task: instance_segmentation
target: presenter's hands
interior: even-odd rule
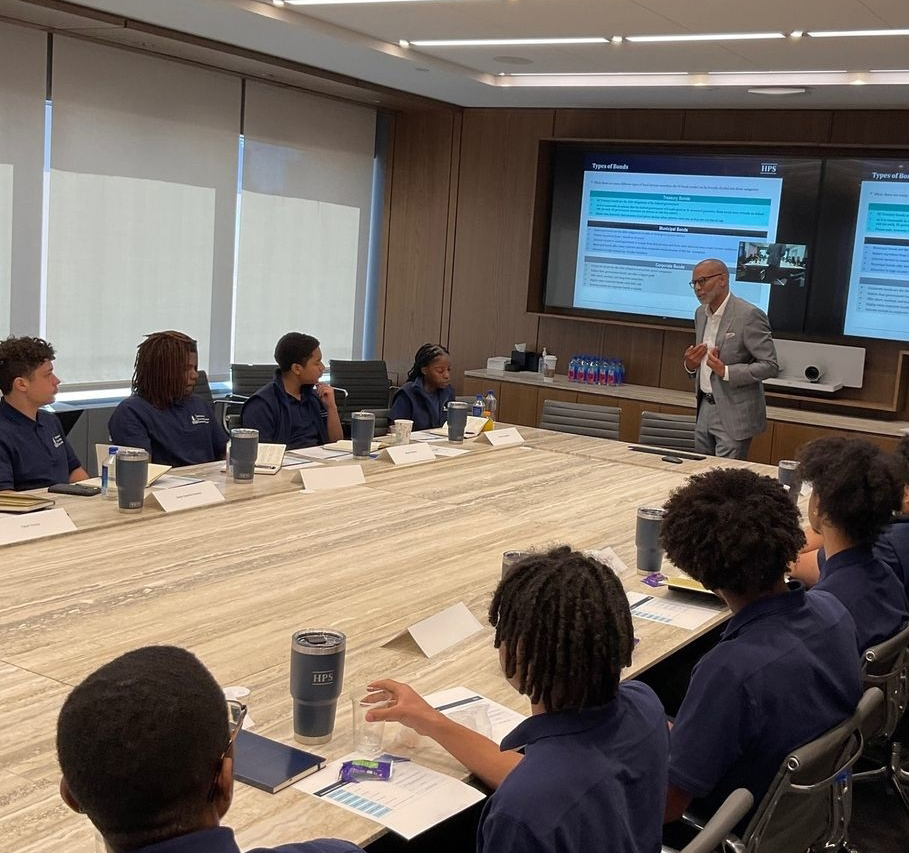
[[[391,696],[391,704],[368,712],[367,721],[395,721],[415,730],[418,734],[431,736],[435,726],[446,719],[440,712],[433,708],[415,691],[408,685],[389,679],[372,682],[366,686],[371,691],[384,691]]]
[[[316,386],[316,394],[325,407],[328,409],[336,408],[336,404],[334,390],[330,385],[323,383],[318,383]]]
[[[708,350],[706,344],[702,343],[687,348],[684,354],[684,363],[687,370],[691,372],[696,370],[707,353]]]
[[[725,376],[726,365],[719,357],[719,348],[712,348],[707,355],[707,365],[711,370],[722,378]]]

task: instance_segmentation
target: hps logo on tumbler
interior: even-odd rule
[[[313,685],[325,685],[333,683],[335,673],[333,669],[328,671],[313,671]]]

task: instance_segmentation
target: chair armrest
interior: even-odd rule
[[[726,845],[728,839],[732,850],[736,849],[737,839],[729,839],[729,835],[734,826],[740,821],[753,805],[753,796],[748,790],[740,788],[733,791],[690,843],[685,846],[680,853],[710,853],[721,845]],[[691,825],[698,825],[695,821],[686,816],[685,821]]]

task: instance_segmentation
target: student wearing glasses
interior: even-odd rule
[[[193,393],[199,372],[197,341],[175,330],[149,334],[137,349],[131,395],[117,406],[107,424],[112,444],[143,448],[149,452],[153,463],[176,467],[211,462],[225,458],[227,434],[215,415],[210,404]]]
[[[176,647],[152,646],[130,651],[93,672],[68,695],[57,722],[57,752],[62,774],[59,793],[72,810],[86,815],[104,839],[107,850],[116,853],[240,853],[232,830],[219,824],[231,805],[233,794],[233,741],[245,710],[236,703],[230,708],[213,676],[190,652]],[[345,841],[325,839],[258,849],[249,853],[356,853],[362,849]]]
[[[419,348],[407,377],[408,381],[396,392],[389,414],[389,421],[400,419],[413,420],[413,430],[423,430],[441,427],[447,420],[447,404],[455,399],[455,393],[450,383],[452,362],[447,349],[441,345],[426,343]]]
[[[765,313],[747,301],[730,294],[729,273],[725,263],[716,259],[705,259],[695,266],[690,284],[700,304],[695,313],[696,344],[688,347],[684,354],[684,368],[694,380],[697,400],[696,448],[699,453],[746,460],[752,438],[766,429],[766,409],[762,380],[778,376],[779,366],[768,319]]]

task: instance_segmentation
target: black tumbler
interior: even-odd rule
[[[780,460],[778,464],[778,479],[781,484],[786,487],[789,497],[793,504],[797,505],[800,497],[801,489],[801,477],[796,460]]]
[[[346,643],[346,638],[343,633],[330,630],[306,629],[293,633],[290,678],[290,691],[294,701],[294,738],[301,743],[322,743],[330,740],[334,724],[337,703],[342,688]]]

